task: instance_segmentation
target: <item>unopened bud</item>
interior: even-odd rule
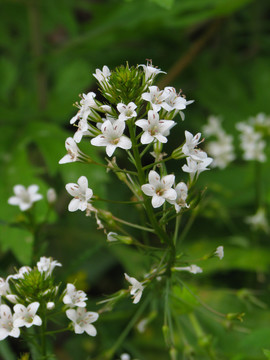
[[[47,309],[50,310],[54,309],[55,307],[55,303],[53,302],[48,302],[46,305]]]
[[[131,237],[127,236],[122,236],[114,232],[109,232],[107,235],[107,241],[109,242],[113,242],[117,241],[121,242],[125,244],[132,244],[133,241]]]
[[[172,152],[171,157],[174,159],[179,159],[185,157],[185,156],[182,151],[182,145],[181,145]]]
[[[47,194],[47,199],[49,204],[51,204],[55,203],[57,196],[55,190],[53,188],[49,188],[51,189],[48,189]]]
[[[177,353],[177,351],[174,347],[170,349],[170,356],[171,360],[177,360],[178,351]]]
[[[243,320],[244,315],[245,317],[245,313],[228,313],[226,316],[227,319],[230,320],[239,320],[241,323]]]

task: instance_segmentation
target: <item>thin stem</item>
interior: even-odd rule
[[[149,168],[150,168],[157,165],[161,163],[163,163],[167,161],[172,159],[172,158],[170,155],[168,158],[157,161],[151,164],[147,165],[142,168],[143,171],[148,169]]]
[[[154,230],[146,227],[131,223],[122,219],[118,218],[114,216],[111,217],[114,219],[114,220],[124,224],[131,227],[136,228],[141,230],[150,232],[154,232]]]
[[[93,199],[96,201],[102,201],[111,203],[122,204],[141,204],[144,202],[142,201],[121,201],[106,199],[104,199],[98,196],[95,196]]]

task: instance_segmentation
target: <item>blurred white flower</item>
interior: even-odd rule
[[[148,144],[155,140],[156,139],[162,143],[166,143],[167,141],[166,135],[167,137],[169,133],[169,130],[176,124],[174,121],[170,120],[159,120],[159,114],[153,110],[149,110],[148,113],[148,120],[144,119],[137,120],[135,123],[138,126],[143,129],[144,132],[141,137],[141,143],[144,144]]]
[[[3,278],[0,278],[0,297],[2,296],[6,296],[10,291],[10,289],[8,281]]]
[[[43,197],[42,195],[37,193],[39,189],[38,185],[30,185],[27,189],[23,186],[21,185],[17,185],[13,188],[15,195],[16,196],[13,196],[8,199],[8,203],[11,205],[19,206],[21,211],[25,211],[31,208],[34,202],[41,200]]]
[[[224,134],[224,130],[221,125],[221,118],[216,116],[211,115],[208,119],[207,124],[203,126],[203,133],[208,136],[213,136],[217,137],[225,135]]]
[[[261,133],[256,131],[252,125],[242,122],[236,124],[236,128],[240,131],[239,139],[240,137],[240,146],[244,153],[243,154],[243,158],[246,160],[255,160],[261,162],[265,162],[266,160],[266,156],[264,152],[264,150],[266,146],[266,142],[264,141]]]
[[[152,196],[152,206],[155,208],[162,206],[165,200],[169,200],[174,201],[177,197],[177,193],[172,187],[174,183],[175,179],[175,175],[167,175],[161,178],[157,172],[153,170],[151,170],[148,177],[150,182],[141,186],[142,191],[148,196]]]
[[[91,324],[96,321],[98,319],[99,315],[98,313],[94,312],[87,312],[85,307],[79,307],[75,310],[76,309],[68,309],[66,312],[66,316],[72,321],[74,326],[74,330],[76,334],[81,334],[84,332],[91,336],[96,336],[97,332],[96,328]]]
[[[134,304],[136,304],[140,301],[144,287],[142,284],[133,277],[128,276],[126,273],[124,275],[126,280],[132,285],[130,288],[130,293],[132,296],[134,300],[133,301]]]
[[[132,146],[131,140],[127,136],[123,135],[125,127],[125,122],[121,120],[116,120],[113,124],[108,120],[102,124],[101,128],[102,134],[92,139],[91,140],[91,144],[95,146],[106,146],[106,152],[108,156],[112,156],[116,148],[119,147],[126,150],[131,148]]]
[[[32,326],[33,325],[39,326],[43,323],[41,319],[36,313],[40,305],[39,302],[34,302],[25,307],[24,305],[20,304],[16,304],[14,307],[14,313],[13,318],[15,327],[20,327],[24,326],[28,328]]]
[[[224,256],[224,247],[222,246],[218,246],[215,252],[215,254],[218,258],[219,256],[220,261]]]
[[[74,183],[70,183],[65,186],[68,193],[74,197],[69,204],[68,209],[71,212],[78,211],[76,210],[86,211],[89,200],[93,197],[93,193],[92,189],[88,188],[88,181],[86,177],[85,176],[81,176],[78,180],[78,184]]]
[[[68,283],[65,291],[65,295],[63,299],[64,304],[65,304],[71,307],[77,306],[80,307],[85,307],[86,305],[85,299],[86,301],[87,299],[87,297],[85,292],[80,290],[78,292],[73,284]]]
[[[250,225],[253,230],[261,230],[265,232],[265,233],[269,233],[269,229],[270,230],[265,208],[261,207],[260,207],[254,215],[246,217],[245,222]]]
[[[201,273],[204,271],[198,266],[193,264],[192,265],[185,267],[174,267],[173,270],[178,271],[187,271],[194,274]]]
[[[20,334],[20,330],[18,326],[15,326],[13,320],[13,316],[9,307],[9,306],[8,306],[4,304],[0,305],[0,341],[5,339],[6,337],[11,336],[17,338],[18,338]]]
[[[49,190],[48,188],[47,195],[47,200],[49,204],[51,204],[55,203],[55,202],[57,198],[56,192],[54,188],[50,188]]]
[[[207,142],[207,151],[209,154],[213,159],[213,161],[211,165],[213,167],[217,167],[221,169],[223,169],[230,163],[235,159],[234,149],[233,142],[233,137],[229,135],[225,134],[224,133],[223,137],[219,137],[216,141],[211,141]]]

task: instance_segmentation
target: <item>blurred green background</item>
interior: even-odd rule
[[[199,132],[209,115],[222,115],[225,130],[236,136],[235,123],[262,112],[270,115],[270,27],[269,16],[270,4],[268,0],[95,0],[1,0],[0,45],[2,55],[0,61],[0,99],[1,109],[0,156],[1,166],[0,189],[0,252],[0,269],[4,277],[13,266],[29,263],[32,255],[32,241],[28,233],[7,225],[18,220],[18,209],[6,204],[15,184],[25,185],[38,184],[43,195],[50,186],[56,189],[58,196],[56,211],[44,232],[44,239],[48,244],[47,253],[63,263],[62,279],[78,278],[78,283],[92,295],[94,311],[96,298],[113,292],[124,286],[123,271],[142,275],[146,269],[143,258],[138,258],[135,252],[124,247],[108,247],[103,233],[96,230],[95,221],[78,213],[72,214],[67,211],[69,199],[64,187],[65,183],[74,182],[82,175],[87,176],[90,185],[100,197],[120,193],[114,178],[98,168],[75,163],[59,166],[58,161],[65,153],[64,140],[75,133],[68,121],[77,111],[71,104],[79,100],[78,94],[98,90],[91,73],[106,64],[111,69],[127,61],[131,65],[144,64],[148,58],[168,75],[159,77],[159,87],[172,86],[182,89],[188,100],[195,99],[195,103],[186,110],[186,119],[178,133],[172,135],[171,145],[178,146],[184,139],[184,130]],[[226,170],[214,170],[203,174],[199,184],[208,187],[207,195],[208,199],[199,214],[185,244],[187,252],[201,255],[221,244],[226,248],[224,261],[205,264],[205,272],[208,276],[199,281],[205,302],[210,302],[215,307],[231,312],[243,311],[247,313],[246,326],[254,332],[230,333],[210,322],[204,314],[201,318],[209,332],[214,332],[221,359],[264,359],[262,348],[270,348],[270,315],[266,307],[269,302],[269,255],[269,234],[251,233],[243,219],[256,211],[254,180],[257,174],[253,164],[238,160]],[[57,348],[59,359],[86,358],[87,354],[112,344],[126,319],[119,310],[119,318],[108,315],[101,326],[103,335],[98,341],[87,338],[70,340],[68,346],[65,338],[60,338]],[[135,334],[122,350],[133,352],[140,360],[168,359],[166,352],[162,353],[159,335],[152,329],[143,339]],[[233,299],[236,289],[245,287],[255,289],[262,298],[259,308],[242,298]],[[269,162],[263,166],[261,182],[265,205],[270,207]],[[82,147],[88,153],[103,157],[101,149],[91,149],[86,140]],[[45,205],[38,203],[35,210],[42,216]],[[117,330],[111,333],[117,319]],[[202,353],[197,359],[205,359]]]

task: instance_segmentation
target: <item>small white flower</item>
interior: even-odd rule
[[[224,256],[224,250],[223,246],[218,246],[215,252],[215,255],[221,260]]]
[[[155,140],[156,139],[162,143],[166,143],[167,142],[167,138],[165,137],[169,134],[169,130],[176,124],[174,121],[170,120],[159,120],[159,114],[153,110],[149,110],[148,113],[148,120],[144,119],[137,120],[135,123],[138,126],[142,128],[144,132],[141,137],[141,143],[144,144],[148,144]]]
[[[32,185],[27,188],[27,190],[24,186],[20,185],[17,185],[13,188],[15,195],[16,196],[13,196],[8,199],[8,203],[11,205],[19,206],[21,211],[25,211],[31,208],[34,202],[41,200],[44,197],[36,192],[40,189],[37,185]]]
[[[97,107],[96,103],[94,99],[96,96],[97,95],[93,92],[89,92],[88,94],[83,94],[82,99],[80,102],[79,109],[79,110],[75,116],[70,120],[70,124],[74,124],[77,120],[81,119],[85,122],[87,122],[87,119],[91,112],[91,108],[93,108],[97,109]]]
[[[54,188],[50,188],[49,190],[48,188],[47,195],[47,200],[49,204],[51,204],[55,203],[55,202],[57,198],[56,192]]]
[[[74,135],[73,138],[76,143],[80,143],[84,135],[85,136],[93,136],[93,134],[91,130],[91,128],[88,123],[87,120],[82,119],[78,122],[78,126],[77,130]]]
[[[194,137],[189,131],[185,131],[186,142],[184,144],[182,148],[182,152],[187,156],[191,157],[192,159],[196,161],[200,161],[207,157],[207,154],[204,152],[195,148],[203,141],[199,141],[201,136],[201,133],[197,133]]]
[[[224,130],[221,125],[221,118],[219,117],[214,116],[210,116],[206,125],[203,126],[203,133],[208,136],[214,136],[219,137],[224,135]]]
[[[184,97],[176,93],[176,92],[175,88],[171,87],[167,87],[164,89],[169,95],[165,100],[165,101],[162,105],[162,107],[166,110],[170,112],[174,110],[178,110],[178,111],[186,109],[186,106],[194,102],[194,100],[187,101]],[[184,119],[181,114],[182,119],[184,120]]]
[[[49,302],[46,304],[46,308],[49,310],[51,310],[55,308],[55,303],[53,302]]]
[[[206,170],[210,170],[206,167],[209,165],[210,165],[213,160],[212,158],[208,157],[205,158],[201,161],[197,161],[191,158],[192,157],[187,157],[187,165],[185,164],[182,168],[183,171],[189,173],[192,179],[197,173],[197,176],[202,172]]]
[[[77,291],[75,286],[72,284],[68,283],[65,291],[65,295],[63,299],[64,304],[68,305],[71,307],[77,306],[80,307],[85,307],[86,305],[85,299],[86,301],[87,299],[87,297],[85,292],[81,291],[82,290]]]
[[[13,316],[11,312],[11,310],[8,305],[2,304],[4,305],[0,305],[0,341],[5,339],[7,336],[11,336],[17,338],[19,337],[20,333],[20,329],[16,326],[14,324],[13,320]]]
[[[93,193],[92,189],[88,188],[88,181],[86,177],[85,176],[81,176],[78,180],[78,184],[74,183],[70,183],[65,186],[68,193],[74,197],[69,204],[68,209],[71,212],[78,211],[76,210],[86,211],[89,200],[93,197]]]
[[[213,159],[213,163],[210,165],[213,167],[217,167],[221,169],[223,169],[230,163],[235,159],[234,148],[233,143],[232,145],[233,137],[224,133],[223,137],[219,137],[216,141],[211,141],[207,143],[207,151],[211,156]]]
[[[150,86],[149,88],[149,92],[143,93],[141,98],[149,102],[150,102],[151,105],[153,110],[156,112],[158,112],[165,103],[165,101],[169,95],[169,92],[164,90],[161,90],[161,92],[157,86]]]
[[[146,81],[154,79],[154,77],[160,73],[162,73],[166,74],[166,72],[162,71],[161,70],[157,68],[152,65],[152,61],[147,61],[147,65],[142,64],[138,66],[142,66],[145,73],[145,79]]]
[[[172,187],[174,183],[175,179],[175,175],[167,175],[161,178],[157,172],[153,170],[151,170],[148,177],[149,179],[149,183],[147,184],[142,185],[141,190],[148,196],[152,196],[152,206],[155,208],[162,206],[165,201],[165,200],[169,200],[173,201],[177,199],[177,194],[175,190]]]
[[[11,280],[11,278],[17,280],[15,279],[20,279],[24,278],[24,274],[29,272],[32,271],[31,267],[27,266],[23,266],[23,268],[22,266],[16,274],[9,275],[7,278],[7,280],[8,282],[10,278]]]
[[[198,266],[193,264],[192,265],[185,267],[174,267],[173,270],[180,271],[187,271],[194,274],[201,273],[204,271]]]
[[[125,122],[121,120],[116,120],[113,125],[108,119],[102,124],[101,128],[102,134],[96,137],[91,140],[91,144],[95,146],[106,146],[106,152],[108,156],[112,156],[116,148],[119,147],[126,150],[132,148],[132,143],[130,139],[123,134],[125,127]]]
[[[120,114],[119,116],[119,120],[123,120],[124,121],[126,120],[137,116],[137,114],[135,110],[137,107],[137,105],[133,102],[131,102],[127,105],[126,105],[122,103],[118,103],[117,106],[117,110],[118,110]]]
[[[136,304],[140,301],[144,287],[142,284],[133,277],[128,276],[126,273],[124,275],[126,280],[132,285],[130,288],[130,293],[132,296],[134,300],[133,301],[134,304]]]
[[[78,307],[75,311],[75,309],[68,309],[66,312],[66,316],[73,322],[74,326],[74,330],[76,334],[81,334],[84,332],[91,336],[96,336],[97,332],[95,327],[91,324],[94,322],[98,319],[99,315],[95,312],[87,312],[85,308]]]
[[[173,201],[168,200],[169,203],[174,205],[175,207],[176,212],[179,213],[182,207],[187,207],[188,209],[189,205],[187,205],[186,201],[188,194],[188,190],[187,185],[183,182],[181,182],[176,185],[175,190],[177,194],[177,198]]]
[[[95,75],[94,73],[93,76],[101,83],[105,81],[106,82],[109,78],[111,74],[110,70],[109,69],[105,64],[102,69],[102,72],[100,69],[96,69]]]
[[[34,302],[25,307],[24,305],[20,304],[16,304],[13,309],[14,309],[14,313],[13,318],[14,322],[14,326],[19,327],[20,327],[24,326],[28,328],[32,326],[33,325],[39,326],[43,323],[41,319],[36,313],[40,305],[38,302]]]
[[[120,355],[120,360],[131,360],[130,355],[126,353],[124,353]]]
[[[61,159],[60,158],[59,164],[62,164],[72,162],[81,161],[81,158],[85,156],[80,150],[78,147],[78,146],[73,138],[70,137],[66,139],[65,144],[66,149],[68,153]]]
[[[62,264],[57,261],[52,259],[51,257],[49,258],[45,257],[41,257],[39,261],[38,263],[37,261],[37,267],[39,272],[42,273],[46,273],[46,277],[52,274],[53,271],[56,266],[62,266]]]

